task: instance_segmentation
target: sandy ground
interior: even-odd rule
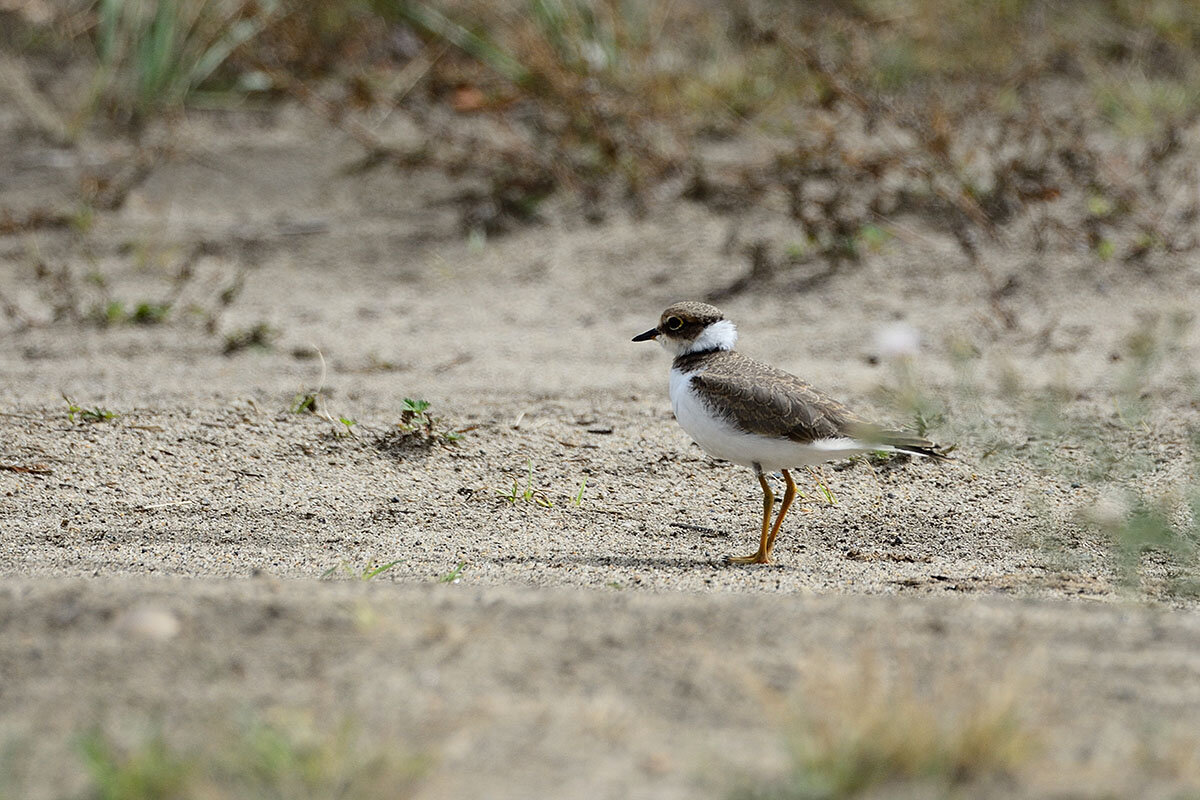
[[[898,372],[881,351],[879,333],[900,320],[921,332],[917,369],[927,393],[948,405],[948,420],[931,434],[958,443],[955,461],[840,465],[822,471],[837,505],[809,484],[767,568],[730,568],[723,557],[753,549],[760,495],[749,471],[711,461],[674,425],[666,397],[667,354],[629,341],[674,300],[701,297],[747,268],[736,241],[794,236],[769,206],[733,218],[667,201],[639,220],[617,212],[599,226],[582,222],[567,205],[546,208],[546,222],[485,243],[463,237],[454,199],[465,187],[439,174],[385,169],[348,175],[354,148],[297,111],[284,109],[266,118],[194,117],[181,133],[181,143],[116,212],[98,214],[89,232],[45,231],[0,238],[4,294],[22,311],[0,331],[0,732],[12,797],[74,797],[86,783],[77,737],[98,726],[124,742],[157,725],[182,746],[222,718],[284,711],[355,723],[368,736],[426,757],[416,797],[720,797],[786,771],[788,735],[812,716],[810,697],[833,696],[824,717],[882,685],[881,709],[911,691],[946,721],[976,711],[981,697],[1006,696],[1030,749],[1012,773],[977,788],[994,796],[1179,796],[1200,786],[1200,619],[1189,596],[1164,592],[1174,568],[1149,557],[1140,589],[1121,585],[1104,538],[1079,521],[1106,493],[1072,469],[1037,462],[1038,434],[1012,387],[1071,386],[1057,414],[1093,423],[1121,453],[1146,464],[1145,485],[1167,485],[1188,470],[1186,428],[1197,424],[1197,394],[1186,380],[1200,345],[1195,328],[1181,332],[1146,382],[1147,416],[1127,426],[1116,402],[1130,337],[1192,312],[1200,265],[1190,254],[1155,275],[1073,254],[1036,257],[1010,241],[988,246],[987,269],[1016,283],[1004,299],[1018,326],[1006,329],[987,300],[985,279],[944,236],[909,222],[860,266],[805,294],[756,291],[725,302],[747,352],[797,373],[869,414],[903,423],[893,397]],[[170,295],[170,275],[195,251],[194,275],[167,325],[55,323],[35,265],[104,275],[110,295],[131,306]],[[83,164],[14,136],[0,167],[5,207],[21,209],[68,199]],[[427,399],[446,428],[466,429],[458,444],[391,446],[404,397]],[[246,286],[210,336],[187,306],[203,307],[242,270]],[[223,334],[265,322],[279,333],[273,347],[223,354]],[[64,393],[79,406],[117,412],[101,423],[69,418]],[[319,390],[320,415],[290,413],[296,395]],[[363,570],[394,561],[366,583]]]

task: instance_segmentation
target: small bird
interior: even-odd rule
[[[764,495],[760,545],[754,554],[729,558],[732,563],[770,564],[773,545],[797,491],[789,469],[876,451],[909,453],[937,459],[949,458],[939,447],[924,437],[875,425],[795,376],[734,351],[738,330],[716,306],[690,301],[673,304],[663,312],[657,326],[632,338],[634,342],[656,340],[675,357],[670,371],[669,392],[674,414],[679,424],[709,455],[754,469]],[[781,471],[787,487],[774,526],[770,525],[774,496],[765,475]]]

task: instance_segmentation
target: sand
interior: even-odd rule
[[[115,212],[98,212],[89,231],[43,230],[0,238],[3,295],[20,310],[0,321],[0,740],[14,797],[76,796],[87,784],[78,737],[98,728],[130,746],[156,728],[182,749],[234,719],[297,713],[319,732],[346,722],[364,737],[422,757],[413,797],[720,797],[788,773],[790,735],[874,696],[884,711],[916,696],[934,719],[957,725],[999,697],[1029,749],[1014,767],[975,785],[986,796],[1171,796],[1200,787],[1200,622],[1192,595],[1169,591],[1179,565],[1149,554],[1135,586],[1123,581],[1103,532],[1085,522],[1112,494],[1107,483],[1079,478],[1096,450],[1069,444],[1062,464],[1046,463],[1046,436],[1014,388],[1070,387],[1055,414],[1087,425],[1108,448],[1146,465],[1144,486],[1168,486],[1191,470],[1186,432],[1198,422],[1197,394],[1186,382],[1200,339],[1186,327],[1143,378],[1147,406],[1134,425],[1121,415],[1130,339],[1192,312],[1200,265],[1185,254],[1163,271],[1144,273],[1079,252],[1034,256],[1015,241],[987,244],[988,271],[1016,281],[1002,301],[1017,323],[1007,328],[988,296],[987,280],[944,234],[908,220],[861,264],[802,294],[765,288],[723,302],[747,353],[794,372],[881,421],[909,422],[894,390],[905,368],[948,413],[929,433],[956,446],[954,461],[832,464],[820,473],[836,504],[807,475],[769,567],[729,567],[724,556],[754,550],[760,493],[750,471],[708,459],[673,422],[665,393],[669,357],[655,345],[630,343],[673,300],[702,298],[749,268],[735,241],[794,235],[768,206],[733,219],[679,199],[590,225],[563,199],[549,204],[540,223],[488,241],[463,236],[454,200],[463,181],[429,170],[344,171],[358,155],[339,135],[289,107],[267,116],[193,116],[177,146]],[[36,265],[71,270],[83,310],[102,297],[134,306],[171,297],[178,265],[191,257],[193,275],[162,325],[56,320]],[[20,209],[68,198],[83,166],[77,153],[55,158],[9,131],[4,205]],[[461,439],[400,435],[404,397],[429,401],[437,432],[461,431]],[[920,352],[904,366],[888,356],[880,336],[899,321],[919,333]],[[275,333],[272,346],[225,353],[225,336],[264,323]],[[207,332],[203,318],[240,273],[245,287]],[[107,420],[70,419],[65,394],[78,408],[113,411]],[[291,412],[298,396],[316,392],[319,414]],[[84,278],[103,275],[107,296]]]

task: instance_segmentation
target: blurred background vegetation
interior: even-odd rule
[[[683,195],[730,211],[779,200],[802,226],[808,239],[788,253],[760,253],[760,273],[810,257],[836,265],[857,259],[883,220],[902,209],[953,229],[968,255],[1001,228],[1016,226],[1040,248],[1087,246],[1102,258],[1143,261],[1156,252],[1192,249],[1197,197],[1164,197],[1176,172],[1195,169],[1180,155],[1183,133],[1200,108],[1200,6],[1187,0],[1112,0],[1068,2],[954,0],[718,3],[699,0],[443,0],[160,0],[3,0],[0,5],[3,82],[32,125],[62,144],[99,131],[138,136],[192,107],[252,107],[291,96],[349,132],[364,148],[364,164],[436,165],[483,174],[492,190],[466,224],[492,235],[535,218],[543,198],[565,192],[593,219],[620,205],[642,212],[656,197]],[[427,136],[419,148],[390,142],[384,121],[397,108],[413,116]],[[731,137],[754,143],[750,156],[732,160],[712,156]]]

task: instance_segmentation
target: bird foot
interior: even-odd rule
[[[729,556],[728,561],[732,564],[771,564],[769,555],[761,551],[752,554],[745,556]]]

